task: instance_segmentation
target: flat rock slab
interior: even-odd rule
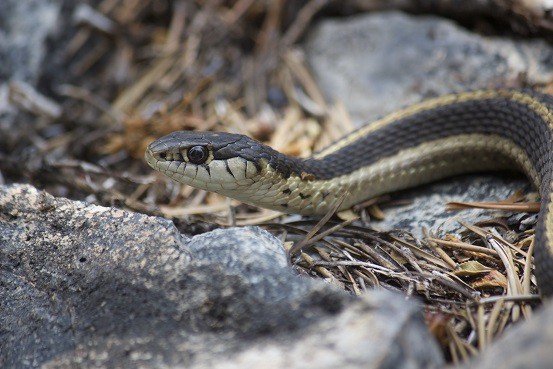
[[[289,265],[281,241],[259,228],[217,230],[188,239],[179,233],[169,220],[54,197],[27,185],[0,186],[0,367],[13,368],[125,367],[162,368],[360,368],[373,367],[408,368],[440,368],[443,364],[442,354],[426,329],[418,306],[395,294],[374,291],[358,299],[322,281],[297,276]]]
[[[499,217],[507,217],[513,214],[512,212],[484,209],[468,209],[451,211],[447,210],[447,202],[459,202],[500,201],[509,198],[517,190],[529,192],[533,189],[525,178],[509,178],[505,176],[481,175],[474,176],[460,176],[410,190],[403,191],[392,195],[390,199],[392,202],[401,203],[401,206],[383,206],[385,219],[371,222],[371,226],[379,230],[389,230],[394,229],[406,231],[419,238],[424,238],[423,228],[430,229],[437,235],[454,234],[459,236],[465,228],[462,223],[471,224]]]
[[[524,84],[547,84],[553,77],[553,48],[543,40],[515,40],[499,37],[485,37],[468,31],[449,20],[432,16],[414,16],[392,11],[375,13],[333,20],[323,20],[312,30],[304,46],[308,62],[328,101],[340,100],[344,103],[356,124],[360,126],[393,111],[425,99],[456,92],[494,87],[517,86]],[[393,199],[408,200],[410,205],[386,209],[386,221],[374,223],[380,229],[402,229],[422,237],[422,227],[445,233],[458,233],[462,228],[458,220],[473,223],[492,217],[493,213],[484,209],[458,212],[445,212],[445,203],[452,201],[499,201],[508,198],[518,189],[531,189],[524,179],[512,179],[489,176],[464,176],[402,193]]]

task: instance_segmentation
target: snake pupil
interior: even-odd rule
[[[191,163],[196,164],[201,164],[205,162],[207,160],[208,156],[208,151],[206,147],[202,146],[194,146],[189,149],[188,148],[187,156]]]

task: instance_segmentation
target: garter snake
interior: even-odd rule
[[[308,158],[303,159],[286,156],[246,136],[226,133],[178,131],[157,140],[148,147],[145,157],[149,165],[176,181],[266,208],[308,215],[321,215],[333,208],[337,201],[343,201],[340,209],[346,209],[363,200],[388,192],[415,186],[458,174],[477,171],[516,169],[525,173],[539,191],[542,200],[535,236],[535,256],[536,274],[542,294],[548,296],[553,295],[553,97],[533,91],[504,89],[473,91],[436,98],[397,111],[353,132]]]

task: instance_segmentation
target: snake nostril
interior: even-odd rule
[[[163,160],[166,160],[167,156],[167,153],[163,152],[162,152],[158,154],[158,157]]]

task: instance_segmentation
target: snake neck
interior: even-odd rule
[[[370,168],[384,159],[402,156],[401,152],[417,151],[417,147],[424,147],[431,143],[456,146],[455,141],[457,137],[477,134],[488,137],[495,143],[495,137],[507,140],[509,146],[516,147],[525,152],[535,169],[534,173],[529,173],[525,168],[521,168],[528,174],[533,174],[531,180],[535,183],[540,182],[547,172],[548,165],[552,162],[553,140],[551,133],[553,122],[552,110],[553,100],[551,96],[537,93],[533,91],[505,90],[487,90],[442,97],[413,106],[385,117],[353,132],[311,157],[304,160],[302,170],[312,173],[317,179],[326,180],[349,174],[361,168]],[[506,150],[491,149],[498,155],[506,155]],[[470,148],[466,148],[465,152],[470,155]],[[512,159],[513,155],[509,154],[507,159]],[[422,150],[419,156],[423,156]]]

